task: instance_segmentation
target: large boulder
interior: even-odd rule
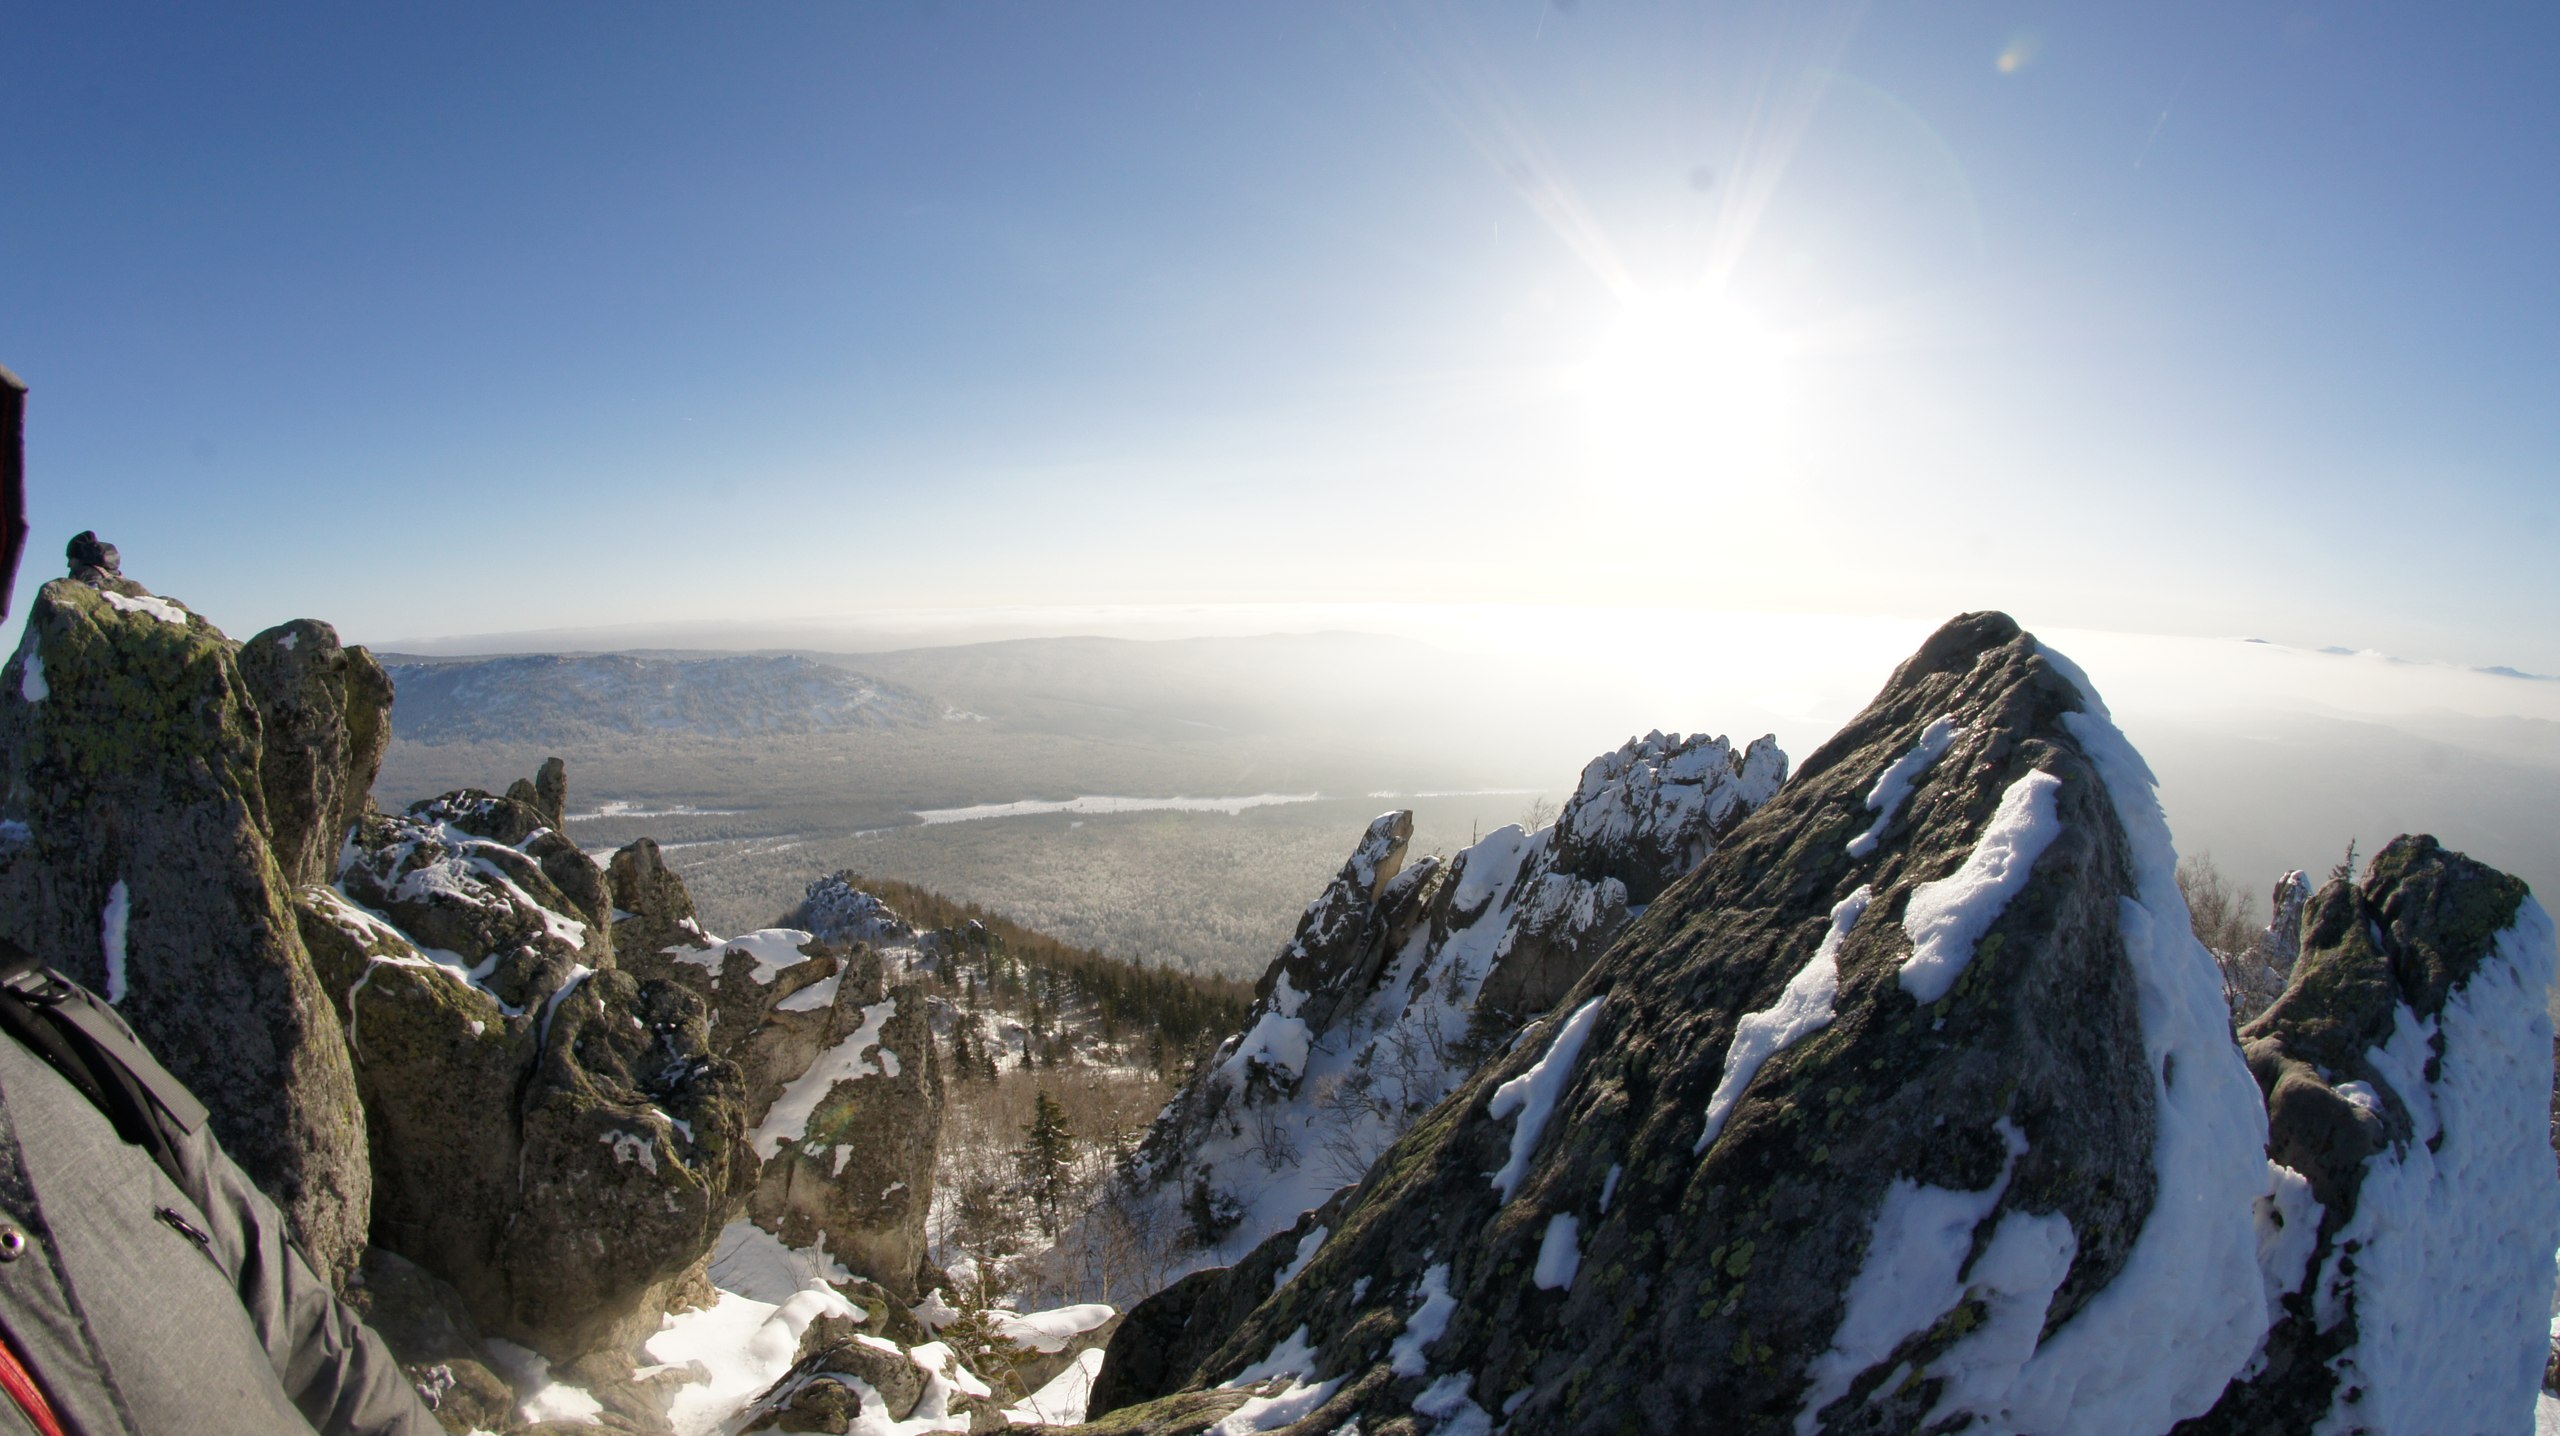
[[[1655,902],[1547,1018],[1487,1063],[1381,1156],[1323,1238],[1181,1384],[1292,1377],[1258,1429],[1490,1428],[1499,1411],[1514,1430],[1682,1431],[1707,1412],[1731,1432],[2006,1430],[2156,1432],[2210,1407],[2268,1325],[2251,1208],[2270,1189],[2264,1109],[2230,1033],[2215,964],[2192,937],[2149,775],[2073,668],[1999,614],[1949,623],[1791,781]]]
[[[111,1000],[163,1062],[207,1104],[221,1142],[287,1215],[297,1240],[318,1271],[343,1281],[363,1249],[370,1202],[364,1118],[335,1010],[313,976],[272,839],[263,763],[269,751],[256,691],[244,677],[240,649],[203,618],[121,576],[108,545],[94,545],[80,579],[47,582],[29,609],[22,642],[0,676],[0,932]]]
[[[519,801],[463,792],[360,823],[339,887],[303,890],[302,924],[328,986],[339,999],[371,1118],[376,1186],[375,1240],[454,1286],[482,1328],[562,1361],[626,1347],[649,1332],[704,1259],[753,1177],[745,1085],[736,1067],[712,1050],[705,1005],[687,984],[613,968],[609,941],[552,876],[581,877],[558,856],[542,814]]]
[[[819,1248],[854,1274],[871,1279],[903,1301],[916,1300],[942,1117],[942,1078],[930,1026],[929,999],[921,983],[890,984],[878,955],[859,948],[835,984],[828,1008],[829,1039],[806,1066],[781,1087],[757,1120],[752,1139],[763,1166],[748,1208],[753,1220],[794,1248]]]
[[[261,781],[274,854],[288,884],[330,882],[345,838],[365,809],[390,737],[391,686],[379,663],[363,647],[343,647],[331,625],[302,618],[262,632],[241,646],[238,663],[262,719]]]
[[[1248,1250],[1357,1177],[1392,1140],[1584,974],[1640,907],[1701,858],[1783,782],[1787,759],[1766,736],[1737,753],[1725,738],[1651,733],[1592,761],[1555,823],[1535,833],[1507,825],[1448,858],[1408,859],[1412,815],[1393,811],[1374,820],[1261,979],[1247,1027],[1202,1065],[1148,1132],[1135,1168],[1143,1192],[1210,1252],[1229,1257]]]
[[[2240,1034],[2268,1105],[2277,1183],[2259,1216],[2271,1290],[2282,1310],[2250,1370],[2206,1416],[2180,1429],[2198,1436],[2277,1430],[2358,1432],[2526,1430],[2546,1363],[2552,1249],[2560,1243],[2560,1185],[2544,1130],[2553,1027],[2544,1008],[2554,960],[2552,923],[2521,882],[2418,835],[2385,846],[2358,884],[2334,879],[2300,908],[2299,955],[2283,995]]]

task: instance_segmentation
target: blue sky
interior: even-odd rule
[[[362,639],[979,604],[1590,604],[1936,617],[1996,605],[2034,624],[2277,638],[2559,673],[2560,93],[2560,12],[2538,6],[1637,5],[416,5],[121,8],[0,6],[0,359],[28,381],[35,534],[21,599],[83,526],[121,544],[134,575],[240,632],[311,613]]]

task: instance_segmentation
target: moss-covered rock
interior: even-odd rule
[[[315,620],[301,619],[259,633],[240,648],[239,666],[260,713],[263,735],[261,777],[273,850],[287,882],[297,885],[331,880],[343,841],[365,807],[388,740],[389,686],[369,652],[342,647],[333,627]]]
[[[235,646],[206,620],[106,569],[92,569],[97,585],[68,579],[46,583],[29,610],[23,642],[0,675],[0,819],[25,826],[0,863],[0,931],[113,1001],[164,1063],[206,1103],[224,1146],[281,1205],[315,1268],[343,1280],[363,1247],[370,1200],[363,1115],[335,1011],[314,977],[272,843],[263,773],[264,723]]]

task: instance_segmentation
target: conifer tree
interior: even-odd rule
[[[1042,1233],[1055,1237],[1059,1215],[1071,1182],[1075,1140],[1061,1105],[1044,1086],[1036,1091],[1034,1119],[1025,1128],[1025,1144],[1014,1153],[1039,1214]]]

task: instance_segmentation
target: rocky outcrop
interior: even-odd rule
[[[333,627],[304,618],[259,633],[240,648],[239,668],[260,713],[262,730],[261,782],[273,852],[287,883],[298,885],[332,880],[342,842],[365,811],[389,741],[392,692],[386,675],[367,649],[341,646]]]
[[[273,834],[264,768],[271,749],[258,691],[243,673],[259,666],[202,617],[122,576],[111,547],[86,534],[73,555],[79,577],[46,583],[29,610],[22,645],[0,673],[0,836],[0,932],[109,998],[175,1074],[206,1102],[222,1143],[284,1210],[313,1265],[336,1281],[350,1273],[364,1243],[370,1199],[363,1114],[336,1015],[303,948]],[[300,790],[330,793],[333,815],[351,780],[343,742],[318,752]]]
[[[916,942],[918,935],[916,929],[878,897],[856,886],[856,875],[846,870],[810,881],[802,900],[784,920],[783,926],[807,930],[822,940],[839,944],[864,943],[880,946]]]
[[[1706,854],[1785,779],[1786,758],[1766,736],[1738,754],[1724,738],[1654,733],[1594,760],[1554,824],[1534,834],[1508,825],[1449,858],[1408,859],[1412,815],[1394,811],[1376,819],[1260,981],[1249,1025],[1197,1072],[1150,1131],[1138,1157],[1138,1177],[1160,1205],[1181,1210],[1198,1241],[1223,1254],[1247,1250],[1359,1176],[1373,1158],[1535,1014],[1554,1004],[1651,898]]]
[[[2300,956],[2283,996],[2240,1034],[2267,1103],[2277,1182],[2258,1217],[2270,1291],[2281,1310],[2248,1374],[2184,1432],[2522,1430],[2530,1423],[2546,1360],[2551,1251],[2560,1234],[2560,1185],[2546,1140],[2544,1100],[2552,1033],[2544,1002],[2553,963],[2551,922],[2520,881],[2441,847],[2431,836],[2402,837],[2382,849],[2358,884],[2333,879],[2299,911]]]
[[[713,1051],[704,1001],[687,983],[618,969],[597,912],[611,913],[602,873],[524,802],[467,791],[417,804],[404,816],[371,815],[357,829],[338,888],[304,889],[301,924],[329,988],[341,1002],[371,1125],[376,1187],[375,1240],[454,1286],[482,1327],[562,1361],[628,1345],[649,1331],[704,1257],[753,1177],[745,1085],[737,1068]]]
[[[1998,614],[1949,623],[1783,788],[1660,897],[1555,1008],[1400,1138],[1275,1291],[1230,1329],[1181,1385],[1291,1376],[1260,1429],[1490,1429],[1673,1431],[1709,1412],[1735,1433],[1995,1429],[2156,1432],[2210,1407],[2267,1327],[2252,1203],[2269,1192],[2264,1110],[2230,1033],[2213,959],[2192,939],[2149,775],[2075,670]]]
[[[607,868],[608,883],[615,905],[613,939],[616,951],[636,959],[657,955],[671,947],[691,950],[709,946],[712,937],[699,923],[693,900],[681,877],[667,866],[656,841],[643,837],[614,853]]]
[[[889,984],[877,953],[858,948],[830,994],[828,1039],[810,1062],[784,1085],[757,1121],[752,1140],[764,1164],[748,1209],[753,1220],[794,1248],[817,1248],[856,1274],[870,1278],[902,1301],[916,1300],[942,1115],[942,1076],[930,1026],[928,999],[921,983]]]

